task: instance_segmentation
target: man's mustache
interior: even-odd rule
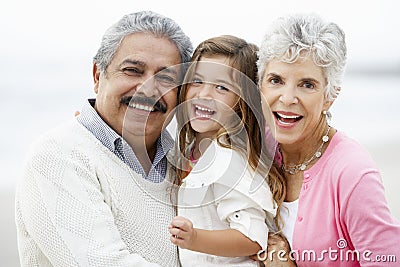
[[[162,103],[155,98],[150,98],[145,96],[141,96],[139,95],[137,96],[123,96],[120,101],[121,104],[124,104],[129,105],[130,103],[141,104],[149,106],[153,106],[155,110],[157,110],[163,113],[166,113],[167,109],[166,105]]]

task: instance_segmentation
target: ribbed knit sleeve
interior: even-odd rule
[[[98,167],[103,163],[104,159],[94,157],[85,150],[93,146],[92,152],[100,154],[105,150],[95,150],[100,144],[87,145],[90,139],[81,138],[73,131],[81,126],[73,126],[46,136],[35,145],[24,168],[23,176],[18,185],[16,195],[16,218],[21,266],[161,266],[155,263],[151,263],[127,246],[121,235],[121,227],[116,226],[116,221],[130,222],[116,216],[122,211],[119,203],[113,192],[116,188],[111,185],[107,175],[101,174],[105,170]],[[71,138],[65,138],[69,134]],[[131,240],[133,244],[137,240]]]

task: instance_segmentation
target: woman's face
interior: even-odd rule
[[[322,68],[316,65],[310,57],[303,57],[292,63],[287,63],[274,59],[267,64],[265,70],[261,83],[261,90],[266,99],[271,109],[276,127],[276,138],[279,143],[284,144],[297,144],[301,145],[303,141],[312,136],[322,115],[323,110],[327,110],[333,102],[326,102],[324,96],[327,83]]]
[[[201,134],[206,137],[213,137],[222,127],[226,127],[229,120],[235,113],[233,109],[239,99],[236,93],[237,88],[232,79],[233,68],[229,67],[229,62],[228,57],[217,55],[215,56],[202,56],[196,66],[195,72],[191,82],[188,87],[186,95],[186,101],[187,109],[191,126],[196,132]]]

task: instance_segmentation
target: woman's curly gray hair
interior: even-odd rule
[[[275,21],[268,30],[264,37],[258,53],[259,59],[257,63],[260,82],[262,81],[266,65],[273,59],[277,59],[287,63],[292,63],[298,60],[302,56],[311,56],[315,64],[322,67],[327,81],[327,85],[324,98],[328,101],[333,101],[337,96],[340,90],[343,75],[346,63],[346,52],[345,35],[342,29],[334,23],[324,21],[318,16],[314,14],[298,14],[280,18]]]

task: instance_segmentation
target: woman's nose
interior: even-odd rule
[[[284,105],[289,106],[289,105],[298,103],[297,91],[295,86],[286,85],[285,87],[280,89],[282,89],[281,92],[279,99],[279,101],[283,103]]]

